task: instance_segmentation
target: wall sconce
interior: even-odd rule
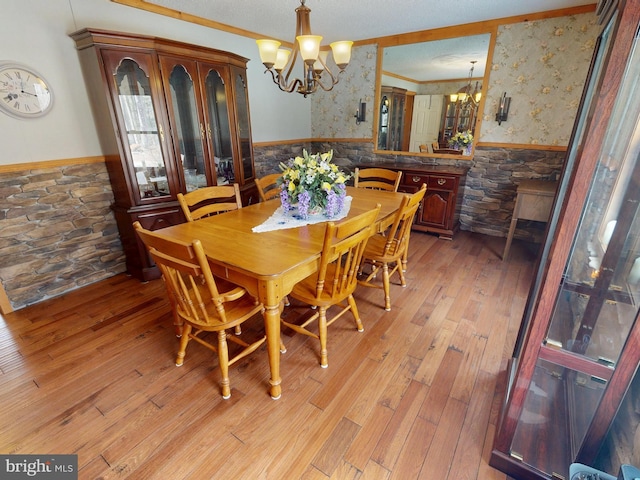
[[[498,111],[495,118],[499,125],[504,121],[508,120],[508,114],[510,105],[511,97],[507,97],[505,91],[500,100]]]
[[[366,103],[360,100],[358,108],[355,115],[354,116],[356,119],[356,124],[359,125],[360,123],[365,121],[366,115]]]

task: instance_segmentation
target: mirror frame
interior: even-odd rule
[[[478,142],[474,142],[470,156],[464,156],[448,154],[440,154],[387,150],[378,150],[379,140],[380,110],[383,64],[384,48],[440,40],[484,34],[490,34],[489,45],[484,76],[482,82],[482,96],[477,110],[474,131],[479,133],[481,128],[488,85],[496,39],[498,25],[497,22],[479,22],[477,23],[442,28],[380,38],[378,42],[375,94],[375,102],[373,140],[373,152],[377,155],[384,155],[438,158],[449,158],[459,160],[472,160]]]

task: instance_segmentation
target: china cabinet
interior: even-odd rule
[[[597,44],[547,230],[546,236],[508,372],[506,392],[490,462],[495,467],[517,478],[528,479],[568,478],[570,463],[594,464],[640,363],[640,324],[638,320],[640,300],[640,130],[640,0],[601,1],[597,8],[603,28]]]
[[[71,35],[76,42],[102,145],[105,152],[114,198],[113,208],[126,256],[128,272],[145,280],[160,275],[133,231],[132,222],[139,221],[147,229],[156,229],[183,222],[184,218],[177,202],[177,193],[185,193],[206,186],[236,183],[240,185],[243,205],[258,201],[254,181],[254,171],[246,77],[246,59],[234,54],[160,38],[91,29],[85,29]]]
[[[457,133],[469,130],[474,131],[477,111],[477,106],[471,101],[464,102],[458,101],[452,102],[447,94],[444,98],[444,104],[439,141],[441,147],[444,148],[448,147],[448,140]]]
[[[383,150],[391,150],[398,151],[403,150],[405,122],[405,114],[407,91],[401,88],[386,86],[381,86],[380,114],[379,118],[378,149]]]

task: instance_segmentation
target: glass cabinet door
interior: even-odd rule
[[[398,151],[401,150],[401,146],[403,135],[405,100],[405,95],[393,95],[392,100],[391,115],[392,113],[390,139],[390,150]]]
[[[471,129],[471,125],[472,109],[474,108],[471,102],[467,102],[458,106],[458,120],[456,128],[456,132],[463,132]]]
[[[254,177],[253,164],[253,155],[251,138],[247,85],[246,78],[244,72],[234,69],[234,79],[235,107],[237,119],[237,135],[240,146],[240,153],[242,174],[243,182],[246,182]]]
[[[162,124],[158,119],[157,108],[154,102],[156,97],[149,79],[154,57],[147,54],[130,55],[115,51],[104,51],[103,56],[105,63],[112,74],[112,82],[110,86],[117,113],[121,118],[120,122],[124,129],[121,133],[121,138],[130,169],[132,184],[137,186],[136,191],[142,201],[171,196],[171,185],[167,171],[167,154],[165,150],[165,133]]]
[[[446,102],[446,106],[444,112],[443,128],[443,132],[441,142],[444,143],[444,146],[448,146],[448,140],[454,135],[456,126],[457,102],[453,102],[450,100],[450,96],[446,95],[445,98]]]
[[[161,56],[160,61],[166,92],[169,97],[167,102],[170,119],[173,129],[174,152],[178,163],[178,168],[182,174],[183,191],[189,192],[208,185],[207,171],[204,147],[204,126],[201,114],[198,108],[198,99],[197,80],[197,62],[165,56]]]
[[[640,46],[636,35],[625,69],[621,86],[617,94],[590,186],[557,293],[551,317],[514,435],[511,452],[533,468],[546,472],[566,472],[587,441],[596,444],[600,439],[586,439],[606,394],[640,311]]]
[[[378,148],[385,151],[388,147],[387,143],[388,141],[389,117],[389,100],[387,96],[383,95],[381,100],[380,109],[380,121],[378,139]]]
[[[233,144],[230,123],[227,86],[228,82],[227,69],[210,65],[200,65],[201,73],[204,78],[203,87],[204,91],[206,124],[210,155],[214,161],[216,173],[217,185],[231,184],[237,181],[233,155]]]

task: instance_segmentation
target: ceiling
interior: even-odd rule
[[[323,36],[323,45],[339,40],[361,41],[393,35],[546,11],[592,4],[596,0],[446,0],[336,0],[306,0],[306,6],[311,9],[311,29],[314,34]],[[300,4],[300,0],[145,0],[145,3],[160,6],[206,19],[227,26],[233,31],[255,38],[272,38],[285,42],[293,42],[295,31],[295,10]],[[461,57],[457,52],[438,52],[429,55],[438,58],[434,61],[453,60],[458,59],[459,70],[448,78],[465,78],[468,74],[470,66],[468,54]],[[420,81],[431,80],[420,73],[416,67],[405,61],[405,67],[396,66],[393,73]],[[476,65],[474,77],[483,75],[484,65]],[[476,51],[487,46],[471,46],[467,43],[465,48]],[[428,62],[424,61],[422,72],[429,69]]]
[[[473,65],[473,78],[478,79],[484,77],[490,40],[490,33],[470,36],[388,47],[384,49],[382,64],[383,74],[398,76],[414,82],[422,82],[461,79],[467,78]]]

